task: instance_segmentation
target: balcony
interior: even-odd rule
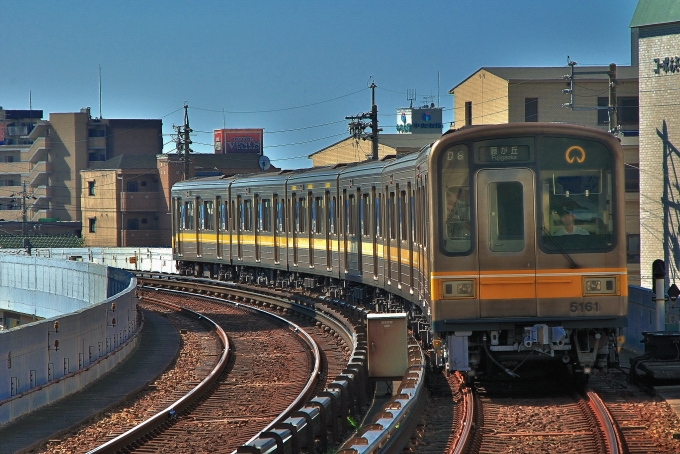
[[[27,174],[31,168],[31,164],[28,162],[0,162],[0,174]]]
[[[28,175],[24,180],[31,186],[38,186],[47,180],[47,176],[51,173],[52,167],[52,162],[42,161],[32,165],[32,166]]]
[[[122,192],[121,203],[121,212],[155,212],[159,210],[159,192]]]
[[[49,143],[47,137],[42,137],[35,140],[32,146],[26,151],[21,151],[21,161],[29,162],[34,163],[47,160],[47,151],[49,147]]]

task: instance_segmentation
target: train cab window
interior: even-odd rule
[[[324,199],[321,197],[316,197],[315,199],[312,216],[313,229],[314,233],[320,234],[324,234]]]
[[[469,173],[469,154],[468,147],[462,143],[452,147],[443,154],[441,166],[442,178],[442,187],[440,193],[444,195],[439,202],[443,221],[443,227],[442,246],[445,251],[453,254],[467,253],[471,251],[472,245],[471,196],[469,188],[470,182]]]
[[[202,222],[201,222],[203,230],[214,230],[214,201],[205,201],[202,206],[202,212],[201,214],[202,218]]]
[[[613,194],[612,155],[607,147],[598,142],[568,138],[544,137],[540,142],[540,151],[539,198],[541,206],[542,239],[541,246],[547,252],[561,253],[567,251],[595,252],[608,249],[613,245],[614,217],[612,211]]]

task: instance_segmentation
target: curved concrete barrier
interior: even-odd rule
[[[11,255],[0,255],[0,309],[33,315],[45,319],[0,332],[0,425],[79,390],[91,383],[123,361],[136,348],[140,321],[137,310],[135,293],[136,279],[126,271],[90,263]]]

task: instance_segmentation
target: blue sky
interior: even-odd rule
[[[428,98],[444,107],[444,124],[453,120],[452,99],[448,91],[482,66],[565,66],[568,54],[581,65],[630,65],[630,22],[638,0],[547,0],[351,1],[117,1],[113,2],[0,0],[0,35],[3,50],[0,65],[0,106],[6,109],[28,109],[30,92],[33,108],[49,112],[71,112],[90,106],[94,117],[99,115],[98,64],[102,72],[102,117],[107,118],[162,118],[165,135],[183,121],[183,103],[188,102],[194,152],[212,152],[212,130],[220,128],[264,128],[265,153],[276,166],[287,168],[309,167],[311,162],[306,156],[347,136],[346,116],[370,110],[370,78],[375,81],[380,124],[385,133],[395,133],[396,108],[407,106],[406,89],[416,89],[418,104]],[[163,151],[174,150],[170,142]]]

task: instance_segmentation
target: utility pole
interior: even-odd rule
[[[568,64],[571,69],[571,74],[563,76],[564,79],[570,80],[570,89],[562,89],[562,93],[570,95],[570,102],[561,104],[564,107],[568,107],[575,111],[592,110],[607,110],[609,114],[609,132],[613,134],[618,131],[617,100],[616,87],[617,83],[616,76],[616,63],[610,63],[608,71],[583,71],[575,72],[576,61],[571,61],[568,55]],[[608,87],[609,93],[608,106],[587,107],[574,105],[574,83],[576,75],[594,75],[597,74],[606,74],[609,79]]]
[[[371,112],[367,113],[360,113],[355,116],[347,116],[344,118],[351,121],[348,126],[348,130],[351,136],[358,140],[359,139],[366,140],[370,138],[372,142],[372,147],[371,160],[378,160],[378,146],[379,132],[383,130],[378,127],[378,123],[377,106],[375,102],[375,88],[377,88],[376,84],[372,82],[369,87],[372,91],[372,105]],[[366,134],[364,130],[370,126],[371,130],[371,134]],[[370,122],[366,122],[365,120],[370,120]]]
[[[27,197],[26,190],[26,183],[24,180],[22,187],[22,236],[25,237],[26,235],[26,225],[27,221],[26,210],[26,201]]]
[[[182,155],[180,159],[184,161],[183,181],[191,178],[190,171],[190,163],[189,154],[193,151],[189,148],[191,143],[190,134],[193,130],[189,127],[188,110],[188,105],[184,104],[184,122],[183,126],[173,126],[176,132],[176,136],[175,140],[177,153]]]

